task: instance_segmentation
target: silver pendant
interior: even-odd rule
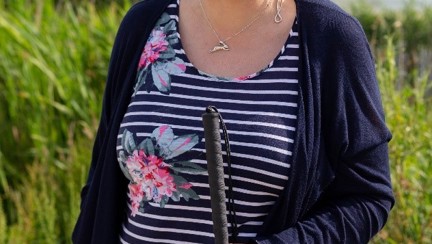
[[[219,44],[214,47],[212,47],[214,48],[210,50],[210,53],[212,53],[223,50],[224,51],[228,51],[230,50],[228,45],[222,41],[219,41]]]
[[[283,19],[281,14],[282,6],[282,0],[278,0],[277,5],[277,12],[275,17],[274,18],[274,22],[277,23],[281,23]]]

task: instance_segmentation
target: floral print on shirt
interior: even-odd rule
[[[158,203],[163,208],[167,202],[171,199],[178,202],[182,198],[187,201],[190,199],[198,200],[200,198],[192,188],[192,184],[179,174],[184,173],[191,173],[198,174],[207,171],[200,166],[190,161],[182,161],[176,160],[176,157],[192,149],[199,141],[198,136],[194,134],[179,136],[175,136],[171,127],[167,125],[162,125],[154,130],[150,138],[147,138],[140,143],[136,144],[133,134],[125,128],[121,141],[123,149],[119,153],[119,160],[122,171],[130,181],[129,186],[129,196],[132,208],[131,216],[135,216],[139,212],[144,212],[144,203],[151,201]]]
[[[134,96],[143,85],[148,94],[155,86],[158,91],[164,94],[169,94],[171,89],[171,75],[184,73],[186,69],[186,66],[183,60],[177,57],[172,46],[179,42],[177,34],[175,20],[171,19],[167,13],[164,13],[156,24],[149,37],[140,58],[138,68],[138,73],[135,87],[134,88]],[[152,79],[147,79],[148,74],[152,76]]]

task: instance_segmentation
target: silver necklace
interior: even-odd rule
[[[230,36],[222,40],[219,35],[216,31],[211,23],[207,14],[202,4],[203,0],[200,0],[200,6],[201,8],[205,18],[209,26],[218,40],[218,44],[213,47],[208,53],[212,53],[223,50],[224,51],[229,51],[230,49],[226,42],[231,39],[237,36],[246,30],[262,16],[267,8],[270,4],[270,0],[267,0],[267,2],[265,8],[253,18],[250,22],[237,32]],[[276,21],[276,16],[275,18],[275,23]],[[282,20],[280,19],[279,23]]]

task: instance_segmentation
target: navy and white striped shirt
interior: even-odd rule
[[[214,243],[212,225],[209,188],[206,168],[205,149],[201,116],[208,104],[216,106],[224,117],[230,138],[234,196],[240,243],[256,236],[257,230],[288,182],[293,144],[296,130],[298,85],[299,43],[296,22],[285,44],[280,53],[267,68],[258,73],[236,79],[228,79],[212,76],[199,71],[190,63],[181,45],[178,29],[178,0],[173,0],[154,28],[142,53],[138,69],[137,84],[129,106],[119,130],[117,149],[119,163],[124,174],[130,181],[128,194],[129,198],[120,236],[121,243]]]

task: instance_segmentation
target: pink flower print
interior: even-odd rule
[[[142,187],[144,194],[144,199],[147,201],[149,201],[153,199],[153,189],[152,185],[149,185],[144,183],[143,182]]]
[[[144,194],[141,188],[141,184],[137,184],[131,183],[128,186],[129,190],[131,203],[132,209],[132,216],[135,216],[139,209],[140,203],[143,199]]]
[[[251,78],[251,75],[245,75],[247,76],[242,76],[235,78],[236,79],[234,80],[239,82],[247,80],[247,79]]]
[[[198,173],[206,170],[190,161],[172,161],[170,160],[192,149],[199,141],[198,136],[194,135],[189,135],[175,136],[171,127],[163,125],[153,131],[151,138],[148,138],[137,144],[132,133],[127,130],[124,131],[122,137],[122,146],[124,150],[119,153],[119,158],[121,165],[121,169],[130,181],[128,187],[131,206],[131,216],[135,216],[139,211],[143,212],[143,203],[152,201],[159,204],[161,208],[165,207],[169,200],[178,201],[183,197],[187,202],[189,199],[200,200],[199,195],[192,189],[192,185],[184,178],[179,173]]]
[[[169,171],[165,168],[160,168],[162,169],[158,169],[157,173],[155,175],[155,187],[157,188],[158,194],[163,195],[170,197],[172,196],[173,191],[176,191],[176,188],[173,177],[170,175]]]
[[[146,164],[150,166],[163,167],[165,167],[165,162],[164,164],[163,159],[154,155],[148,155],[150,156],[146,156],[144,160],[145,160]]]
[[[139,208],[139,203],[144,198],[148,201],[153,199],[157,203],[161,202],[162,196],[171,197],[176,188],[173,177],[171,176],[167,166],[163,161],[163,159],[153,155],[146,155],[143,150],[135,150],[131,156],[129,156],[126,162],[128,169],[134,183],[130,185],[131,200],[133,212]]]
[[[190,189],[193,185],[187,182],[185,183],[183,183],[180,187],[184,189]]]
[[[151,161],[148,166],[144,170],[144,182],[146,195],[146,199],[149,200],[153,199],[155,202],[159,203],[162,196],[166,196],[171,197],[174,190],[176,192],[176,188],[173,177],[170,174],[168,170],[160,160],[155,161]]]
[[[186,69],[186,65],[183,60],[179,58],[175,52],[173,47],[179,40],[176,34],[176,29],[175,20],[172,20],[168,14],[164,13],[154,29],[152,30],[142,51],[138,66],[137,75],[133,96],[142,88],[149,93],[155,88],[163,94],[169,94],[171,89],[172,74],[173,75],[184,73]]]
[[[151,34],[149,39],[145,46],[139,62],[139,69],[146,68],[149,64],[157,62],[155,61],[160,57],[160,53],[166,50],[169,44],[166,40],[166,35],[163,31],[158,29],[154,29]]]
[[[143,173],[143,169],[144,169],[146,165],[143,159],[144,159],[146,155],[145,154],[143,150],[137,151],[136,149],[131,156],[129,156],[126,162],[127,167],[132,178],[133,182],[138,183],[142,181],[144,176]]]

